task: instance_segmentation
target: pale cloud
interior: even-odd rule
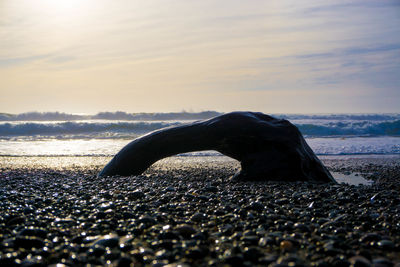
[[[87,0],[67,2],[58,0],[65,5],[57,6],[56,1],[4,0],[0,15],[0,74],[2,82],[0,89],[2,111],[20,112],[31,110],[56,110],[72,112],[94,112],[107,110],[144,111],[166,111],[186,109],[214,109],[225,111],[236,109],[248,109],[272,112],[312,112],[363,111],[378,112],[389,96],[391,105],[385,105],[386,111],[398,111],[400,67],[400,6],[397,1],[204,1],[123,1]],[[361,97],[365,100],[353,104],[343,98]]]

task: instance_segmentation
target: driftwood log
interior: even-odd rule
[[[155,162],[163,158],[182,153],[206,150],[215,150],[225,155],[237,160],[241,163],[241,170],[233,176],[233,180],[268,180],[291,181],[336,182],[308,145],[298,129],[287,120],[278,119],[261,113],[245,112],[233,112],[210,119],[180,126],[161,129],[135,139],[118,152],[99,174],[99,176],[119,176],[139,175]]]

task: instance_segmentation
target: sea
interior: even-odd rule
[[[25,156],[112,156],[128,143],[137,137],[165,127],[176,126],[217,116],[223,114],[213,111],[206,112],[146,113],[102,112],[95,115],[71,114],[56,112],[33,112],[18,114],[12,114],[0,113],[0,156],[9,156],[14,157]],[[400,114],[270,114],[276,117],[288,120],[297,126],[314,152],[318,155],[396,155],[400,154]],[[223,156],[215,151],[202,151],[183,154],[178,156]]]

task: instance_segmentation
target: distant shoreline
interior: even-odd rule
[[[0,113],[0,121],[64,121],[87,120],[170,120],[186,120],[207,119],[224,114],[224,112],[214,111],[189,112],[185,111],[177,112],[140,112],[132,113],[120,111],[112,112],[105,111],[90,115],[91,114],[78,114],[59,112],[26,112],[17,114],[5,113]],[[293,119],[331,119],[342,120],[346,119],[367,120],[395,120],[400,119],[400,113],[287,113],[270,113],[269,115],[280,118]]]

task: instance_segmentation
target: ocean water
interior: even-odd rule
[[[139,136],[164,127],[181,125],[195,120],[209,118],[220,114],[216,112],[188,113],[148,113],[130,114],[122,112],[103,112],[92,116],[57,113],[27,113],[14,115],[0,114],[0,156],[112,156],[133,139]],[[287,119],[296,125],[305,137],[308,143],[317,155],[359,155],[380,154],[385,155],[400,154],[400,114],[335,114],[313,115],[301,114],[293,115],[275,114],[274,116]],[[188,154],[192,156],[216,156],[221,155],[214,151],[203,151]]]

